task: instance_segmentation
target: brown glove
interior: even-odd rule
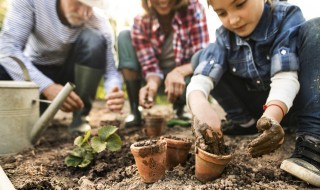
[[[258,157],[268,153],[272,152],[277,149],[283,144],[284,140],[284,136],[285,134],[283,129],[280,124],[276,121],[270,118],[264,117],[263,117],[259,119],[257,123],[257,127],[260,133],[262,132],[263,133],[251,142],[248,144],[249,152],[252,156],[253,157]]]
[[[225,147],[224,142],[223,135],[218,132],[215,131],[209,126],[205,123],[201,123],[198,119],[194,117],[193,119],[192,128],[194,134],[196,138],[196,146],[210,153],[216,154],[219,155],[225,155],[227,150],[226,149],[226,145]]]

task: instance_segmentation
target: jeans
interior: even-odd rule
[[[73,45],[68,58],[67,57],[65,64],[59,66],[35,65],[39,70],[55,82],[63,85],[69,82],[74,82],[74,68],[75,64],[97,69],[101,69],[105,70],[106,50],[105,39],[99,31],[90,29],[84,29],[79,36]],[[13,80],[1,64],[0,63],[0,80]]]
[[[293,105],[280,124],[287,126],[297,126],[297,130],[296,132],[298,136],[305,134],[320,137],[320,44],[320,18],[316,18],[308,21],[301,26],[298,39],[297,52],[300,63],[300,69],[298,72],[298,79],[300,83],[300,89],[293,103]],[[219,82],[215,87],[211,94],[223,108],[227,114],[227,118],[236,122],[243,123],[248,122],[251,118],[259,119],[263,113],[262,105],[264,105],[269,93],[270,89],[264,90],[253,90],[248,87],[249,82],[242,78],[235,76],[230,73],[225,73]]]

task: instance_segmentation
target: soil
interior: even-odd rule
[[[68,133],[67,127],[71,120],[71,114],[59,112],[34,148],[17,154],[0,157],[0,164],[16,189],[23,190],[102,190],[106,189],[110,190],[157,189],[191,190],[220,189],[225,190],[230,189],[253,189],[257,190],[282,189],[318,189],[286,173],[280,169],[280,165],[283,159],[288,158],[294,150],[295,138],[295,134],[286,132],[285,142],[278,150],[271,154],[256,158],[252,158],[247,152],[247,144],[257,136],[238,136],[234,137],[228,136],[224,137],[225,144],[232,148],[233,159],[226,167],[221,177],[213,181],[204,184],[197,180],[195,176],[195,165],[194,144],[191,148],[187,162],[184,166],[179,165],[171,171],[166,171],[165,179],[151,184],[145,184],[140,179],[134,159],[130,151],[130,146],[132,143],[149,139],[143,132],[142,128],[129,128],[127,129],[123,127],[123,119],[129,111],[127,102],[122,115],[110,112],[104,108],[104,102],[95,100],[93,108],[90,114],[91,119],[90,123],[93,127],[93,131],[96,131],[101,124],[113,122],[119,126],[118,134],[120,135],[123,142],[122,149],[117,152],[103,152],[97,155],[96,159],[86,169],[67,167],[64,162],[64,159],[67,155],[69,150],[74,148],[73,141],[76,136]],[[167,127],[164,135],[171,135],[194,140],[192,133],[191,127],[173,126],[175,127]],[[167,105],[157,105],[148,112],[163,113],[168,120],[172,117],[173,113],[171,106]],[[213,103],[213,107],[218,110],[222,117],[224,116],[223,112],[217,104]]]

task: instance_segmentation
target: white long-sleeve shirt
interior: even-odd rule
[[[51,0],[47,1],[41,0],[11,0],[10,5],[4,23],[3,28],[0,34],[0,62],[14,80],[24,80],[22,71],[18,64],[7,56],[13,56],[23,61],[27,68],[32,81],[39,85],[41,93],[47,87],[54,82],[38,70],[33,64],[42,65],[60,65],[64,64],[67,58],[73,42],[75,42],[81,31],[85,28],[97,29],[103,33],[106,40],[106,71],[104,75],[105,82],[104,86],[107,93],[114,86],[121,87],[122,82],[119,74],[116,68],[113,53],[113,40],[112,31],[107,20],[94,11],[94,15],[90,19],[84,26],[73,28],[62,24],[58,16],[57,9],[57,0]]]
[[[266,101],[266,104],[271,101],[274,100],[278,100],[283,102],[287,107],[288,111],[292,107],[293,101],[297,94],[300,88],[300,85],[298,79],[298,75],[296,71],[291,71],[289,72],[280,72],[274,75],[271,79],[271,85],[270,83],[271,88],[269,94],[269,95]],[[189,94],[193,91],[201,91],[205,96],[207,99],[214,86],[214,84],[211,78],[207,76],[201,75],[200,74],[192,77],[190,82],[187,88],[186,98],[188,107],[189,105]]]

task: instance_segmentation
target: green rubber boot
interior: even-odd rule
[[[127,92],[129,98],[129,102],[131,110],[131,114],[125,119],[125,127],[128,128],[142,125],[141,114],[138,108],[139,106],[139,91],[141,86],[141,80],[137,79],[138,80],[126,81],[125,80]]]
[[[84,108],[80,110],[73,112],[73,119],[68,129],[71,133],[75,132],[79,132],[82,133],[91,129],[91,127],[87,118],[92,107],[92,103],[95,98],[96,92],[101,79],[104,72],[103,70],[96,69],[80,65],[76,65],[75,68],[75,83],[76,87],[75,92],[79,95],[82,100],[84,104]]]

